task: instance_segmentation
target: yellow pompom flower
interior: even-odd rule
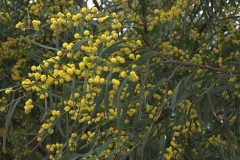
[[[136,43],[138,45],[142,45],[141,41],[139,40],[137,40]]]
[[[124,71],[122,71],[119,76],[123,78],[127,77],[126,76],[126,72]]]
[[[94,7],[90,10],[93,12],[98,12],[98,11],[97,7]]]
[[[5,94],[9,94],[12,90],[12,88],[8,88],[5,90]]]
[[[170,97],[173,93],[170,89],[167,94],[168,94]]]
[[[106,83],[105,82],[105,79],[104,78],[100,78],[100,81],[98,81],[102,84]]]
[[[130,74],[130,81],[134,82],[138,81],[139,77],[136,75],[135,71],[131,71]]]
[[[85,30],[84,33],[85,36],[88,36],[89,35],[89,31],[87,30]]]
[[[65,112],[69,112],[70,111],[70,107],[69,106],[65,106],[64,109]]]

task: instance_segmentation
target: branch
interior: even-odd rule
[[[42,155],[45,157],[49,152],[49,151],[40,145],[37,147],[37,149],[41,154]]]
[[[176,71],[182,67],[181,63],[179,66],[177,66],[171,74],[166,80],[168,82],[169,82],[176,72]]]
[[[141,13],[143,18],[143,25],[144,29],[143,27],[143,33],[147,36],[148,35],[148,31],[147,18],[147,4],[146,0],[143,1],[145,2],[142,2],[142,8],[140,9],[142,9]],[[148,42],[147,38],[143,37],[142,36],[144,43],[148,46],[149,46],[149,42]]]
[[[102,8],[97,1],[98,0],[92,0],[96,8],[100,11],[102,11]]]
[[[148,32],[147,24],[146,15],[147,15],[146,10],[147,10],[146,1],[143,2],[142,11],[142,15],[144,19],[144,32],[147,36]]]
[[[202,65],[191,62],[184,62],[176,60],[170,60],[165,57],[166,56],[160,56],[166,61],[163,61],[161,60],[148,65],[144,68],[147,68],[153,66],[154,66],[160,63],[169,64],[178,64],[182,66],[194,66],[202,69],[206,69],[216,71],[227,73],[235,74],[239,74],[240,72],[240,71],[233,71],[227,70],[220,68],[214,68],[216,67]]]
[[[76,2],[80,7],[81,8],[86,7],[86,4],[82,1],[84,0],[75,0]]]

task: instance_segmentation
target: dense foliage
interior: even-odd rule
[[[239,19],[240,3],[236,0],[123,0],[92,0],[94,7],[89,8],[84,0],[22,0],[0,0],[0,88],[0,112],[1,120],[0,129],[1,143],[0,159],[67,159],[144,159],[240,159],[240,121],[239,117],[240,97],[240,29]]]

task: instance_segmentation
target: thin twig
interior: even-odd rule
[[[178,70],[183,66],[181,64],[177,66],[171,74],[166,80],[168,83],[170,81],[176,72]]]

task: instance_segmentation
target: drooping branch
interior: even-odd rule
[[[177,60],[170,60],[164,56],[161,55],[161,59],[162,58],[165,60],[160,60],[151,64],[148,65],[144,68],[147,68],[153,66],[154,66],[160,63],[169,64],[178,64],[182,66],[193,66],[198,68],[211,70],[225,73],[238,74],[240,73],[240,71],[234,71],[228,70],[221,68],[217,68],[210,66],[201,65],[196,63],[190,62],[184,62]]]

